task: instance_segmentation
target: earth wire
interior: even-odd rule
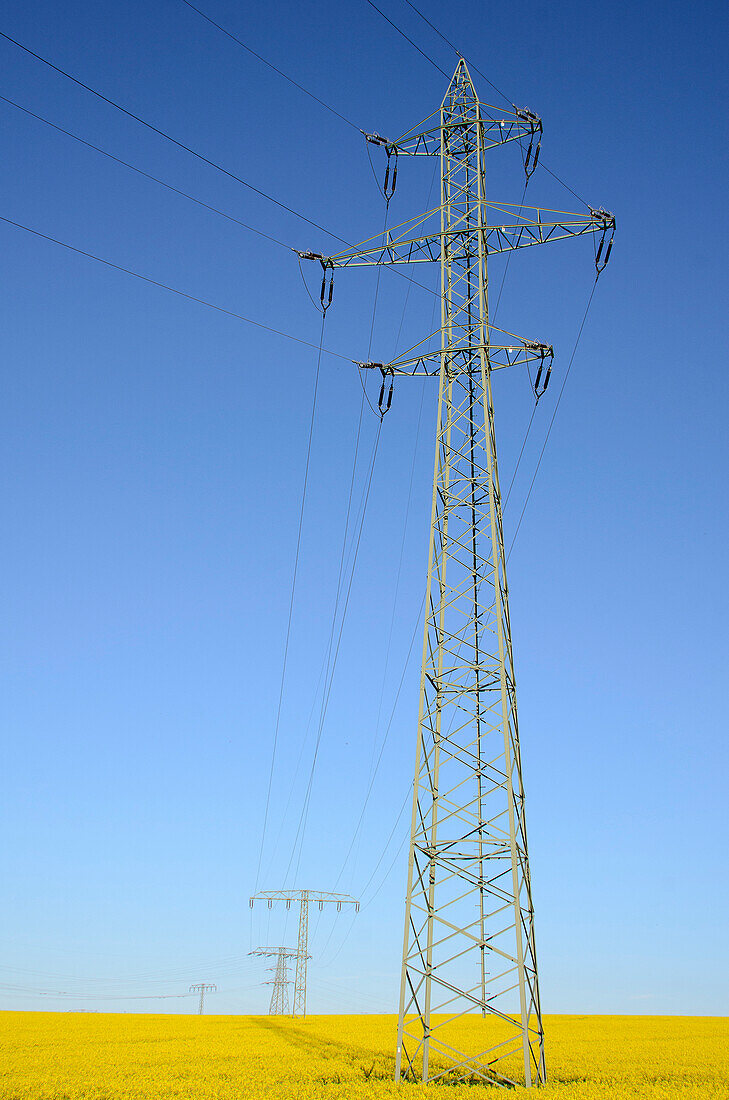
[[[312,92],[270,61],[254,50],[241,39],[214,20],[207,14],[188,0],[180,0],[183,4],[200,16],[210,24],[287,81],[351,127],[360,132],[360,127],[333,107],[327,102]]]
[[[188,193],[181,190],[108,151],[88,141],[76,134],[54,123],[7,97],[0,94],[0,100],[84,146],[131,170],[141,176],[223,218],[248,230],[290,251],[290,246],[269,234],[219,209]]]
[[[341,243],[348,245],[347,241],[260,189],[216,162],[175,138],[72,75],[0,30],[0,37],[7,41],[86,91],[182,150],[226,176],[315,228],[333,237]]]

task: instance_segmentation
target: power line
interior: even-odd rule
[[[0,221],[61,247],[76,254],[95,261],[109,268],[124,273],[144,282],[211,309],[228,316],[318,351],[318,345],[275,328],[168,285],[160,281],[86,251],[6,217],[0,215]],[[352,363],[352,358],[322,347],[322,353]]]
[[[308,816],[308,809],[317,758],[343,630],[356,563],[379,443],[384,414],[380,412],[380,418],[366,488],[345,602],[341,618],[339,635],[330,672],[325,673],[321,713],[309,780],[300,822],[286,874],[288,875],[300,828],[301,836],[297,866],[297,874],[303,849],[304,833]],[[347,512],[335,603],[328,648],[327,664],[331,656],[345,555],[346,541],[354,483],[363,409],[361,405]],[[380,285],[380,269],[378,268],[372,311],[367,358],[370,358],[374,333]],[[383,228],[383,241],[386,233],[390,201],[386,198]],[[364,381],[358,373],[362,387],[363,398],[372,407],[367,396]]]
[[[520,514],[507,556],[507,562],[511,553],[519,531],[546,448],[570,372],[587,318],[596,288],[599,276],[596,276],[588,300],[568,365],[551,418],[543,445],[541,449],[534,473],[531,480],[525,501]]]
[[[360,404],[347,506],[340,558],[334,606],[328,642],[319,682],[324,681],[322,701],[327,692],[333,644],[342,589],[349,528],[361,434],[365,401],[367,396],[363,385]],[[303,753],[303,743],[302,750],[300,754],[294,782],[298,779],[299,767]],[[354,559],[350,576],[350,586],[357,558]],[[361,514],[360,533],[364,518],[364,513]],[[311,713],[312,717],[319,683]],[[317,919],[317,928],[321,913]],[[319,726],[321,729],[321,716]],[[340,631],[343,626],[343,620]],[[311,721],[310,715],[309,726]]]
[[[332,687],[349,603],[372,481],[381,435],[382,421],[379,422],[375,439],[357,536],[355,544],[350,574],[331,668],[323,697],[316,742],[305,796],[291,858],[285,874],[288,876],[297,842],[299,842],[299,851],[295,873],[298,874],[302,853],[315,771]]]
[[[375,723],[375,735],[373,739],[371,769],[374,764],[374,757],[377,731],[379,731],[392,643],[394,627],[404,556],[404,551],[411,505],[414,477],[418,448],[419,444],[425,393],[425,385],[422,389],[415,436],[402,534],[400,545],[390,621],[389,625],[377,715]]]
[[[422,56],[429,62],[447,79],[449,79],[448,74],[426,53],[396,24],[371,0],[367,0],[367,3],[399,34]]]
[[[382,418],[377,428],[360,520],[359,529],[355,543],[351,569],[329,680],[325,687],[313,757],[302,809],[291,855],[284,879],[289,875],[298,842],[299,850],[295,874],[298,874],[302,853],[313,782],[325,720],[347,613],[364,524],[381,434]]]
[[[394,703],[375,767],[368,786],[360,816],[348,851],[336,881],[338,883],[340,879],[363,819],[365,811],[380,764],[409,662],[413,645],[418,631],[425,602],[423,597],[418,613],[414,629]],[[412,788],[409,788],[403,801],[391,830],[374,867],[365,885],[359,892],[359,897],[363,898],[383,860],[408,802],[412,797]],[[366,908],[377,895],[392,871],[395,862],[410,832],[407,832],[389,869],[372,896],[361,908]],[[352,930],[351,924],[336,953],[329,962],[332,963],[338,956]],[[334,929],[332,928],[320,954],[324,955],[332,938]]]
[[[226,36],[302,92],[308,96],[334,115],[351,127],[360,132],[360,127],[355,123],[289,75],[269,60],[253,49],[241,39],[187,0],[180,0],[184,5],[193,11]]]
[[[460,57],[464,56],[461,52],[414,4],[409,0],[405,0],[409,7],[418,14],[423,21]],[[471,66],[486,82],[495,91],[508,103],[511,105],[511,100],[480,70],[474,65],[468,62]]]
[[[553,171],[542,161],[540,162],[541,167],[564,187],[587,208],[591,209],[590,204],[571,187],[557,174]]]
[[[394,823],[373,870],[364,887],[358,894],[362,900],[366,891],[369,887],[386,854],[406,806],[412,797],[412,789],[409,787]],[[389,876],[394,865],[394,860],[389,869],[370,899],[361,905],[362,910],[366,909],[382,887]],[[330,961],[330,965],[338,955],[352,930],[351,924],[336,954]],[[333,935],[334,928],[333,926],[320,954],[325,954]],[[394,858],[396,859],[409,835],[408,830]]]
[[[373,742],[369,781],[360,815],[348,851],[337,878],[338,884],[360,829],[365,811],[382,758],[411,656],[413,646],[421,620],[425,599],[421,601],[418,614],[388,722],[378,755],[375,761],[376,739],[380,724],[386,677],[389,660],[397,599],[400,581],[406,535],[411,503],[413,483],[422,419],[425,391],[423,387],[421,395],[410,474],[406,507],[398,563],[392,611],[387,643],[384,669]],[[395,342],[396,348],[399,342],[410,292],[408,288]],[[428,207],[435,178],[435,168],[426,203]],[[433,302],[432,326],[434,319],[436,302]],[[374,870],[376,871],[382,858],[382,854]],[[370,876],[366,888],[373,876]]]
[[[332,995],[339,994],[346,998],[348,1004],[352,997],[368,1000],[380,1006],[386,1003],[385,998],[375,995],[366,993],[349,987],[345,989],[335,983],[316,978],[312,980],[312,984],[320,986],[324,994]],[[382,1013],[389,1010],[381,1008]]]
[[[371,904],[380,892],[389,878],[404,847],[409,838],[410,832],[408,828],[385,874],[369,899],[360,906],[360,911],[366,910]],[[339,946],[334,954],[326,965],[331,966],[339,956],[353,930],[354,924],[354,918],[345,933]],[[333,928],[322,950],[322,956],[332,938]],[[396,823],[398,823],[405,806],[412,794],[408,792],[405,802]],[[385,852],[385,847],[378,862],[378,867]],[[389,846],[392,832],[386,846]]]
[[[506,260],[503,272],[495,306],[493,312],[492,317],[494,324],[498,313],[503,292],[511,261],[514,251],[507,252]],[[526,194],[529,182],[529,177],[525,182],[523,191],[518,210],[517,217],[521,217],[522,212],[524,208]]]
[[[64,990],[40,990],[27,987],[8,985],[0,985],[0,990],[5,993],[51,997],[73,997],[79,1000],[108,1000],[115,1001],[120,1000],[179,999],[191,996],[191,993],[177,994],[162,994],[154,995],[150,994],[128,995],[97,993],[87,993]]]
[[[247,956],[234,955],[225,957],[214,962],[199,962],[161,972],[156,971],[146,972],[140,975],[124,977],[102,977],[71,975],[67,974],[1,965],[0,970],[50,982],[61,982],[65,984],[78,982],[82,985],[96,984],[104,986],[167,985],[174,984],[184,977],[188,977],[191,971],[196,972],[203,971],[228,974],[251,967]]]
[[[147,172],[131,163],[96,145],[5,96],[0,95],[0,100],[84,146],[123,166],[168,190],[231,222],[288,250],[290,246],[269,234],[225,212]]]
[[[430,21],[410,0],[406,0],[406,2],[411,9],[417,13],[420,17],[459,57],[463,56],[460,50]]]
[[[246,180],[157,127],[85,83],[0,30],[0,37],[14,45],[29,55],[123,114],[224,175],[271,202],[278,207],[323,232],[333,237],[341,243],[348,244],[345,240],[266,192],[258,188]]]
[[[0,30],[0,36],[26,53],[130,118],[224,175],[271,202],[278,207],[350,248],[352,243],[253,185],[241,177],[158,128],[104,95]],[[84,140],[52,123],[47,123],[53,127],[127,167],[144,175],[165,187],[176,190],[162,181]],[[440,294],[394,267],[388,267],[389,271],[439,298]],[[242,226],[285,247],[290,247],[277,239],[243,222],[237,222]],[[178,193],[233,221],[239,221],[179,190]],[[5,101],[22,110],[28,110],[8,99]],[[41,121],[48,121],[30,111],[26,111]]]
[[[399,556],[397,573],[382,682],[373,742],[369,781],[362,807],[348,850],[337,877],[336,884],[340,880],[359,833],[392,724],[424,608],[425,597],[421,602],[413,632],[387,726],[376,760],[375,756],[377,732],[379,731],[386,676],[389,659],[394,621],[412,493],[414,474],[421,426],[425,392],[422,388],[411,466],[407,500]],[[396,348],[399,341],[411,288],[409,285],[407,292],[395,342]],[[434,171],[425,206],[429,207],[437,166],[434,166]],[[367,884],[366,890],[384,855],[384,850]],[[436,302],[434,300],[432,326],[434,319]],[[331,933],[324,949],[328,946]]]
[[[284,691],[290,639],[293,610],[300,553],[301,541],[308,483],[315,417],[316,411],[326,311],[322,310],[320,339],[314,384],[300,510],[289,606],[280,686],[275,725],[263,825],[254,894],[258,889],[269,811]]]
[[[291,247],[279,239],[174,186],[70,131],[5,96],[0,95],[0,100],[84,146],[129,169],[141,176],[217,215],[291,252]],[[408,282],[408,297],[413,285],[417,286],[438,298],[441,297],[437,292],[413,279],[396,269],[390,269]],[[309,292],[304,279],[305,289]],[[299,267],[301,271],[301,263],[299,259]],[[325,350],[325,354],[331,354]]]
[[[202,960],[188,960],[184,965],[176,966],[166,970],[145,970],[140,973],[124,976],[95,976],[63,973],[11,966],[0,963],[0,971],[26,975],[47,980],[66,983],[70,981],[130,984],[139,983],[168,984],[181,976],[188,977],[191,970],[219,970],[243,962],[249,967],[250,963],[247,954],[234,953],[211,961],[208,957]],[[101,957],[107,957],[104,952]]]
[[[381,854],[366,884],[361,892],[362,896],[369,887],[377,872],[399,824],[406,807],[412,798],[412,791],[409,787],[390,833],[381,852]],[[386,875],[381,884],[366,904],[369,905],[371,901],[376,895],[387,877]],[[401,843],[397,853],[403,848]],[[405,837],[407,840],[409,829]]]
[[[539,401],[535,401],[533,405],[530,417],[517,460],[507,491],[504,501],[504,510],[508,503],[516,478],[532,427]]]
[[[211,303],[165,285],[157,281],[70,245],[6,218],[0,216],[0,220],[31,233],[43,239],[50,241],[79,254],[97,261],[116,270],[118,270],[179,295],[224,313],[313,348],[319,352],[319,358],[317,366],[317,384],[318,382],[320,358],[323,352],[349,361],[347,357],[324,349],[321,344],[317,347],[309,342],[282,332],[243,316],[224,309]],[[379,440],[380,429],[379,428],[368,481],[367,489],[355,551],[355,557],[350,578],[334,661],[329,680],[328,689],[325,685],[325,696],[310,777],[294,846],[294,852],[300,829],[305,827],[312,782],[331,687],[349,599],[366,507]],[[262,858],[270,799],[272,779],[282,700],[283,685],[290,633],[292,606],[290,606],[284,660],[284,669],[282,677],[282,685],[278,708],[271,769],[268,787],[266,808],[256,880],[257,888]],[[297,541],[297,553],[291,599],[293,604],[293,599],[300,542],[304,501],[302,497],[302,510]],[[311,444],[311,435],[310,433],[307,454],[306,476],[308,477],[308,468]],[[322,322],[322,341],[323,339],[324,316]],[[312,427],[313,425],[314,407],[312,407]],[[303,830],[300,841],[303,847]],[[299,851],[299,862],[300,860],[302,847]]]
[[[328,642],[321,667],[307,723],[301,745],[282,820],[274,847],[274,851],[277,849],[291,802],[298,780],[306,742],[313,719],[318,693],[323,680],[326,689],[326,685],[341,594],[348,535],[362,428],[365,396],[364,390],[361,397],[355,439],[351,473],[342,542],[333,610]]]
[[[389,734],[411,656],[413,645],[420,627],[425,603],[425,597],[423,597],[418,612],[413,632],[389,720],[369,782],[360,814],[349,848],[339,872],[335,885],[339,883],[343,872],[361,826],[377,773],[382,760],[384,750]],[[364,887],[359,893],[362,898],[372,881],[385,855],[411,794],[409,789],[398,813],[397,817],[373,870]],[[324,954],[330,943],[334,929],[332,928],[321,953]],[[349,931],[340,946],[340,950],[349,935]]]
[[[361,811],[348,851],[337,878],[336,883],[340,881],[345,866],[357,838],[380,764],[382,760],[384,750],[389,734],[410,658],[414,641],[417,633],[424,602],[423,600],[420,607],[414,633],[411,640],[390,716],[376,762],[373,755],[373,761],[374,769],[371,775]],[[398,570],[398,578],[396,586],[395,601],[397,594],[397,588],[399,584],[400,570],[410,504],[412,485],[419,432],[421,422],[424,392],[421,396],[420,410],[418,420],[418,426],[412,464],[407,504]],[[368,353],[369,358],[371,350],[377,301],[377,292],[379,288],[379,278],[377,279]],[[398,338],[401,330],[410,290],[409,285],[398,332]],[[380,710],[382,702],[382,696],[384,692],[384,679],[380,700]],[[325,951],[331,938],[331,933],[324,948]],[[376,726],[379,727],[379,712]],[[392,622],[389,633],[392,634]],[[395,608],[393,603],[393,617]],[[389,639],[387,648],[389,653]],[[378,266],[378,277],[380,271]],[[385,220],[386,226],[387,216]]]
[[[374,784],[383,756],[384,751],[389,735],[407,670],[418,631],[421,626],[421,619],[425,602],[425,597],[421,602],[414,630],[412,634],[403,669],[388,723],[382,740],[377,758],[369,782],[358,821],[348,850],[336,881],[338,884],[359,832]]]

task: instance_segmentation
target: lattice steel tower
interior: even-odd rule
[[[196,992],[199,993],[199,997],[198,1014],[202,1015],[204,1011],[204,1000],[206,992],[217,992],[217,986],[213,983],[200,982],[202,983],[195,983],[189,987],[189,992],[192,993]]]
[[[298,958],[298,952],[281,946],[277,948],[258,948],[249,952],[250,955],[275,958],[274,979],[264,984],[273,986],[269,1010],[270,1015],[290,1015],[289,993],[288,960]]]
[[[545,386],[551,369],[552,347],[498,332],[489,325],[487,255],[584,234],[595,234],[598,273],[609,257],[615,221],[603,208],[582,215],[486,201],[485,152],[498,145],[519,140],[528,178],[539,154],[542,122],[526,109],[505,116],[480,104],[464,59],[460,60],[438,115],[393,143],[377,134],[364,135],[387,153],[390,188],[398,155],[440,156],[441,196],[440,206],[354,250],[328,258],[312,252],[299,254],[322,263],[325,284],[335,267],[439,261],[441,278],[440,348],[429,351],[431,336],[393,362],[358,364],[382,371],[381,410],[386,381],[396,375],[431,375],[440,379],[426,607],[395,1077],[475,1079],[502,1085],[544,1083],[545,1067],[527,843],[491,379],[495,368],[536,362],[537,388]]]
[[[266,901],[269,909],[273,907],[274,902],[284,902],[288,910],[293,902],[299,903],[299,922],[298,945],[295,955],[296,965],[294,989],[293,1017],[302,1017],[306,1015],[307,976],[308,962],[311,957],[308,952],[308,920],[310,903],[317,903],[321,912],[326,904],[335,904],[339,912],[344,904],[353,904],[359,911],[359,902],[349,895],[305,890],[284,890],[282,891],[265,891],[257,894],[249,899],[250,908],[257,901]]]

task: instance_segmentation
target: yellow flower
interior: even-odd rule
[[[321,1016],[298,1020],[274,1017],[42,1013],[0,1012],[0,1100],[278,1100],[456,1100],[494,1094],[488,1086],[396,1085],[393,1080],[394,1016]],[[712,1017],[665,1017],[549,1016],[545,1018],[549,1083],[541,1094],[545,1100],[725,1100],[729,1095],[729,1019]],[[460,1020],[464,1043],[477,1040],[489,1023],[476,1016]]]

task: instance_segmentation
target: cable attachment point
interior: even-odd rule
[[[292,249],[299,259],[299,267],[306,291],[312,303],[316,308],[316,303],[309,289],[301,267],[301,259],[318,261],[321,265],[323,272],[320,294],[320,308],[324,314],[332,303],[333,291],[333,265],[330,258],[309,250],[303,251]]]
[[[387,157],[387,161],[384,179],[384,183],[380,188],[388,204],[394,193],[397,179],[397,165],[398,149],[396,145],[378,133],[368,133],[361,129],[366,141],[370,144],[384,148]],[[377,175],[368,150],[367,150],[372,170],[377,181]]]
[[[382,146],[387,146],[393,144],[384,137],[376,132],[370,133],[363,130],[360,130],[366,141],[372,144]]]
[[[328,260],[320,259],[323,271],[320,295],[321,307],[324,314],[332,303],[333,291],[333,267]]]
[[[394,193],[397,179],[398,151],[396,147],[392,145],[385,145],[387,160],[383,189],[383,194],[388,205]],[[391,170],[391,160],[392,162],[392,173]]]
[[[378,408],[381,421],[391,407],[394,384],[394,372],[390,368],[378,363],[382,376],[382,382],[379,395],[378,404]],[[385,401],[386,380],[389,375],[390,383]],[[368,366],[373,366],[376,364],[365,364]]]
[[[528,123],[530,131],[530,141],[524,159],[524,168],[527,181],[531,178],[537,166],[541,148],[541,140],[543,132],[543,125],[540,117],[527,108],[518,108],[514,106],[515,113],[523,121]]]
[[[605,268],[609,260],[612,248],[615,229],[615,218],[612,213],[601,207],[597,209],[590,208],[591,217],[594,223],[602,229],[602,235],[595,256],[595,268],[598,276]]]
[[[533,388],[537,403],[541,397],[547,390],[551,376],[554,354],[552,346],[536,343],[525,344],[526,347],[540,355],[540,360]]]

